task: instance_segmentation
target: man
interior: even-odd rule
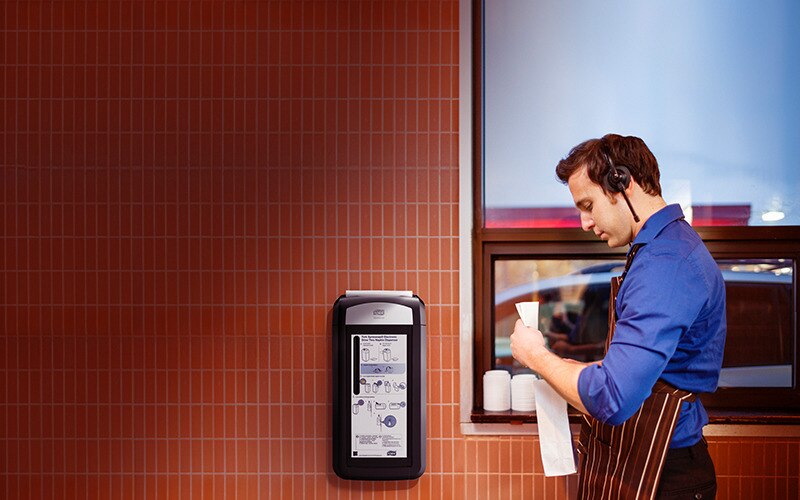
[[[584,427],[581,442],[588,446],[581,464],[581,481],[601,470],[600,483],[590,483],[581,495],[600,487],[602,498],[641,497],[648,488],[659,498],[714,498],[717,478],[701,429],[709,421],[702,403],[693,395],[716,390],[722,361],[726,330],[724,281],[716,264],[696,232],[689,226],[679,205],[667,205],[661,196],[660,175],[655,157],[640,138],[611,134],[584,142],[573,148],[555,169],[560,180],[569,186],[584,231],[592,231],[612,248],[632,245],[616,300],[610,307],[616,314],[616,326],[608,334],[613,336],[603,361],[589,364],[562,359],[548,350],[541,332],[517,322],[511,341],[513,357],[542,376],[570,404],[588,416],[586,422],[599,427]],[[623,438],[613,437],[616,429],[634,429],[657,392],[666,390],[673,399],[677,422],[668,422],[663,441],[664,455],[651,476],[641,480],[644,484],[619,484],[620,491],[630,488],[637,494],[605,490],[610,478],[627,467],[623,462],[643,448],[656,456],[655,438],[639,433],[628,446]],[[611,467],[609,458],[598,458],[598,432],[627,447]],[[625,423],[635,415],[636,423]]]

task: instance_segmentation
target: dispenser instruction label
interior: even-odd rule
[[[351,396],[351,434],[352,438],[351,457],[386,458],[408,458],[408,406],[407,335],[368,334],[352,336]]]

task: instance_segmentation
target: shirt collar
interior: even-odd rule
[[[661,209],[648,218],[642,228],[637,235],[631,245],[640,244],[646,244],[653,240],[666,226],[673,222],[684,218],[684,214],[679,204],[670,204]]]

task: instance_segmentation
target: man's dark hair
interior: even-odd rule
[[[660,174],[657,160],[642,139],[634,136],[622,136],[615,134],[608,134],[599,139],[590,139],[579,144],[572,149],[566,157],[559,162],[556,168],[556,174],[562,183],[567,184],[569,177],[582,167],[586,166],[588,175],[591,181],[601,186],[605,192],[608,192],[603,181],[609,169],[609,160],[616,166],[627,166],[632,176],[645,192],[651,195],[661,195]]]

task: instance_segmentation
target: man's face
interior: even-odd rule
[[[619,247],[629,244],[633,238],[632,217],[625,203],[618,203],[619,194],[611,195],[605,193],[601,186],[591,181],[588,176],[586,167],[580,167],[568,180],[568,185],[575,204],[580,213],[581,226],[584,231],[591,230],[611,247]]]

